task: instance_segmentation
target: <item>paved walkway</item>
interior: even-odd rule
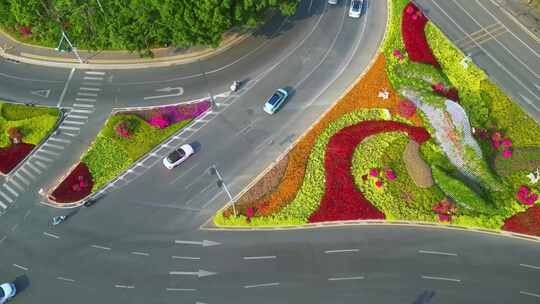
[[[503,11],[513,18],[517,23],[519,23],[524,30],[528,31],[535,40],[540,43],[540,4],[538,4],[537,0],[493,0],[495,4],[499,6],[501,9]]]
[[[19,42],[6,33],[0,30],[0,56],[10,60],[40,65],[71,68],[116,68],[120,69],[125,68],[139,68],[165,66],[192,62],[224,51],[236,44],[242,41],[251,35],[251,30],[234,31],[224,34],[222,42],[217,48],[201,47],[193,47],[184,49],[172,47],[168,48],[153,49],[154,58],[140,58],[138,54],[125,51],[90,51],[82,50],[78,51],[79,55],[84,62],[82,65],[73,52],[65,53],[59,52],[52,48],[37,46]]]

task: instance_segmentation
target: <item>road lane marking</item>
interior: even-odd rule
[[[79,135],[74,133],[63,132],[62,134],[73,137],[77,137]]]
[[[417,252],[427,254],[441,255],[450,256],[458,256],[458,254],[454,253],[441,252],[437,251],[420,250]]]
[[[43,172],[33,165],[32,166],[30,162],[29,161],[26,165],[30,168],[34,170],[34,171],[38,173],[38,175],[43,173]]]
[[[56,279],[69,282],[75,282],[75,280],[63,277],[57,277]]]
[[[28,271],[28,268],[17,264],[13,264],[14,267],[21,269],[25,271]]]
[[[3,242],[6,238],[7,240],[7,236],[2,236],[4,237],[0,238],[0,243],[4,243]]]
[[[253,285],[247,285],[243,287],[245,288],[252,288],[265,287],[278,286],[281,284],[276,282],[274,283],[269,283]]]
[[[21,167],[20,170],[20,171],[24,172],[27,176],[33,180],[35,180],[35,178],[25,167]],[[39,158],[38,156],[40,155],[35,154],[34,156],[35,158]],[[49,161],[52,161],[50,160],[46,159]],[[42,158],[44,158],[43,156]]]
[[[31,210],[28,210],[25,214],[23,218],[23,220],[27,220],[26,219],[29,215],[31,212]]]
[[[95,71],[85,71],[85,74],[92,75],[105,75],[105,72]]]
[[[3,185],[5,189],[6,189],[10,192],[16,197],[20,196],[19,195],[18,192],[17,192],[6,183]]]
[[[193,289],[179,288],[166,288],[166,291],[197,291],[197,289]]]
[[[91,247],[98,249],[107,250],[111,250],[111,248],[97,245],[91,245]]]
[[[448,278],[442,277],[426,276],[422,275],[421,277],[422,279],[437,280],[449,281],[456,282],[460,282],[460,280],[458,279]]]
[[[60,149],[62,150],[66,148],[63,146],[58,145],[46,142],[42,145],[45,146],[46,146],[54,148]]]
[[[97,92],[101,91],[101,88],[85,87],[81,87],[80,90],[87,91],[92,91]]]
[[[67,80],[65,84],[62,92],[58,102],[57,105],[58,109],[62,103],[65,96],[70,82],[72,78],[75,71],[75,68],[72,68],[69,75]]]
[[[88,119],[88,116],[81,115],[77,115],[69,114],[67,118],[73,118],[84,119]]]
[[[55,137],[51,137],[50,140],[64,143],[71,143],[71,141],[66,139]]]
[[[12,232],[14,232],[17,228],[19,225],[18,223],[14,225],[11,229]]]
[[[170,258],[175,259],[179,259],[194,260],[200,260],[200,257],[195,257],[179,256],[173,256]]]
[[[9,203],[13,203],[14,200],[6,194],[4,192],[0,191],[0,195],[5,198],[8,202]]]
[[[529,292],[524,291],[520,291],[520,294],[534,297],[540,298],[540,294],[537,294]]]
[[[99,82],[82,82],[82,85],[85,86],[102,86],[103,84]]]
[[[276,256],[249,256],[247,257],[243,257],[244,260],[253,260],[270,259],[276,259]]]
[[[12,179],[9,180],[9,182],[16,186],[20,191],[23,191],[24,189],[21,185],[12,178]]]
[[[116,285],[113,287],[117,288],[132,289],[136,288],[132,285]]]
[[[75,109],[71,110],[71,112],[78,113],[93,113],[93,110],[88,110],[78,109]]]
[[[353,252],[357,252],[360,250],[358,249],[341,249],[339,250],[326,250],[325,252],[326,254],[337,253]]]
[[[143,252],[139,252],[133,251],[135,252],[131,252],[131,254],[136,255],[144,256],[148,256],[151,254]]]
[[[536,266],[525,264],[519,264],[520,266],[533,269],[540,270],[540,266]]]
[[[0,207],[3,209],[7,209],[8,206],[3,203],[4,202],[0,201]]]
[[[44,235],[50,237],[57,239],[61,238],[57,235],[45,232],[43,232]]]
[[[46,150],[42,148],[42,149],[39,150],[38,153],[43,153],[52,155],[57,156],[61,154],[58,152],[47,150]]]
[[[90,93],[82,92],[78,92],[77,95],[82,96],[97,97],[98,94],[96,93]]]
[[[364,276],[354,276],[352,277],[339,277],[329,278],[328,281],[334,281],[351,280],[360,280],[364,279]]]

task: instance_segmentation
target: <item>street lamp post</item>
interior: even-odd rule
[[[223,186],[224,191],[225,191],[228,196],[229,200],[229,203],[232,205],[233,211],[234,216],[237,216],[237,213],[234,200],[226,184],[223,180],[217,168],[214,163],[210,169],[210,173],[211,175],[215,175],[218,179],[216,182],[217,186],[221,188]]]

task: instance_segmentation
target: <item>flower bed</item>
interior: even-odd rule
[[[80,164],[88,168],[91,179],[91,191],[80,197],[80,191],[67,187],[63,187],[63,192],[70,191],[78,193],[64,194],[65,197],[71,197],[76,200],[69,200],[57,201],[54,195],[51,199],[59,203],[68,203],[77,201],[100,188],[111,181],[117,176],[127,169],[136,161],[155,147],[161,142],[188,124],[195,118],[205,112],[211,106],[207,100],[196,104],[182,105],[173,107],[169,106],[167,110],[159,111],[154,110],[122,112],[116,113],[108,119],[103,128],[98,134],[95,140],[81,158]],[[152,126],[151,121],[157,114],[165,120],[165,125],[158,123]],[[71,179],[71,172],[66,179]],[[178,114],[181,110],[183,116]],[[58,188],[53,190],[54,194]],[[63,181],[58,187],[64,183]]]
[[[49,196],[49,200],[50,199],[58,203],[69,203],[81,200],[90,194],[93,184],[91,175],[89,170],[87,166],[83,163],[79,163],[70,173],[56,188]]]
[[[384,218],[384,214],[372,206],[365,198],[355,185],[351,173],[352,159],[353,153],[357,145],[369,136],[384,132],[402,131],[406,132],[414,140],[419,143],[427,141],[430,137],[429,133],[423,128],[413,127],[402,123],[390,121],[365,121],[341,130],[335,135],[331,139],[327,147],[324,163],[326,180],[325,189],[325,194],[321,202],[320,207],[309,219],[310,222],[316,222],[334,220],[369,219],[373,219]]]
[[[411,61],[424,63],[433,65],[433,66],[438,67],[439,65],[432,52],[427,42],[424,31],[424,28],[428,20],[422,13],[413,3],[409,3],[405,8],[403,12],[402,25],[401,27],[404,45]]]
[[[4,103],[0,102],[0,155],[0,172],[7,175],[21,161],[31,152],[33,148],[41,142],[52,130],[56,124],[60,116],[60,112],[56,109],[30,106],[19,104]]]

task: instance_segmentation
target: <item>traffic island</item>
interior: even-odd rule
[[[220,227],[311,227],[320,223],[346,223],[352,220],[365,220],[370,223],[383,219],[388,223],[431,223],[461,227],[511,231],[540,236],[539,200],[540,188],[540,171],[533,167],[540,159],[537,150],[540,146],[540,126],[503,92],[432,24],[414,4],[404,0],[391,0],[389,25],[381,54],[364,77],[287,152],[287,168],[282,176],[275,175],[277,186],[250,202],[238,195],[238,215],[234,216],[229,205],[214,216],[214,224]],[[418,146],[414,155],[406,149],[411,140],[410,129],[423,134],[422,138],[412,138]],[[412,162],[423,164],[418,169]],[[252,187],[258,187],[256,180]]]
[[[8,174],[18,167],[30,154],[51,132],[59,121],[61,116],[58,109],[20,104],[0,102],[0,173],[4,175]]]
[[[142,109],[115,112],[106,122],[104,126],[88,149],[82,156],[79,163],[75,165],[71,171],[63,177],[47,196],[50,202],[66,206],[76,205],[93,193],[105,186],[133,165],[142,157],[158,146],[163,141],[179,131],[205,112],[212,106],[209,100],[167,106],[149,107]]]

